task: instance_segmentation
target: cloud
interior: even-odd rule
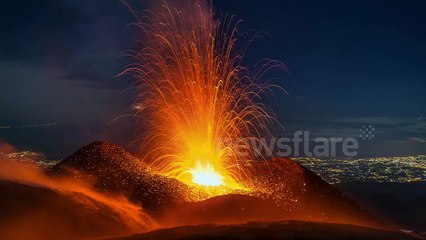
[[[132,49],[133,45],[131,28],[126,25],[132,21],[132,15],[120,1],[105,1],[101,4],[93,1],[60,1],[48,0],[46,1],[27,1],[23,9],[21,3],[14,1],[5,2],[0,9],[0,26],[3,31],[9,33],[4,35],[0,39],[0,61],[7,64],[32,65],[36,67],[41,65],[46,66],[60,67],[64,72],[64,78],[90,88],[124,88],[127,83],[114,78],[127,63],[128,58],[120,57],[123,50]],[[114,11],[114,15],[110,15],[111,11]]]
[[[106,139],[125,144],[131,141],[133,136],[123,127],[129,122],[121,119],[112,125],[107,125],[111,120],[127,113],[133,96],[128,92],[122,93],[132,84],[115,76],[128,64],[128,59],[120,56],[123,50],[134,49],[133,30],[128,24],[135,21],[134,17],[121,1],[102,1],[70,0],[58,1],[54,0],[38,1],[25,1],[25,8],[20,2],[8,1],[0,4],[0,26],[5,33],[0,40],[0,137],[18,146],[42,151],[55,157],[63,157],[83,144],[96,140]],[[23,128],[20,126],[37,125],[53,122],[58,124],[50,127]],[[129,131],[135,132],[130,126]]]
[[[408,137],[407,139],[412,141],[422,143],[426,143],[426,138],[411,137]]]
[[[35,124],[17,125],[0,125],[0,129],[3,128],[3,129],[20,128],[32,128],[45,127],[49,127],[56,126],[57,124],[57,122],[52,122],[50,123],[39,123]]]
[[[88,88],[63,79],[67,72],[59,66],[47,65],[39,65],[7,64],[0,62],[0,73],[2,80],[0,90],[0,102],[5,103],[0,110],[2,125],[26,125],[36,123],[54,122],[90,125],[96,123],[106,123],[121,114],[126,112],[126,97],[120,94],[121,89]]]
[[[414,122],[403,127],[402,126],[402,130],[413,133],[422,133],[426,134],[426,118],[422,117],[418,117]]]
[[[335,123],[343,123],[358,124],[363,125],[361,124],[366,124],[387,125],[395,125],[402,124],[406,123],[406,119],[395,118],[385,117],[378,117],[375,116],[371,117],[351,117],[333,118],[328,120]]]

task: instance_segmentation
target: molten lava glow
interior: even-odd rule
[[[163,2],[162,10],[150,12],[137,24],[145,34],[143,41],[144,47],[141,51],[129,53],[136,59],[136,63],[129,66],[123,73],[137,80],[136,89],[139,94],[134,108],[143,128],[143,138],[140,142],[141,155],[150,168],[157,172],[180,180],[188,185],[220,186],[225,189],[241,189],[240,179],[247,177],[240,166],[254,157],[253,152],[237,155],[237,144],[233,140],[248,136],[254,139],[267,136],[269,124],[274,121],[267,112],[265,106],[255,101],[260,98],[260,93],[272,86],[267,84],[259,84],[259,80],[265,71],[273,67],[282,66],[280,62],[268,61],[259,64],[256,71],[251,72],[240,65],[245,47],[240,52],[236,46],[239,41],[238,33],[235,27],[238,23],[231,17],[225,17],[224,24],[214,19],[211,4],[203,1],[186,1],[187,7],[176,9]]]
[[[214,169],[215,168],[208,163],[206,164],[208,165],[203,165],[203,163],[199,162],[197,162],[195,168],[190,170],[190,172],[192,175],[193,179],[192,181],[197,184],[207,186],[219,186],[223,184],[223,176],[218,172]]]

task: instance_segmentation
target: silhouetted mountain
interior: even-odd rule
[[[426,182],[407,182],[403,183],[395,182],[353,182],[351,183],[342,183],[335,185],[340,190],[345,193],[356,201],[367,207],[380,217],[383,221],[400,226],[398,228],[419,232],[426,238]]]

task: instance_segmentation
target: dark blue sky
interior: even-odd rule
[[[285,63],[291,73],[279,72],[273,74],[288,92],[289,96],[278,94],[273,109],[288,131],[278,134],[289,135],[298,130],[310,130],[313,136],[338,137],[358,136],[360,126],[371,123],[376,129],[374,140],[361,142],[360,156],[376,156],[426,154],[425,92],[426,88],[426,2],[421,0],[403,1],[277,1],[240,1],[218,0],[213,2],[216,12],[230,13],[243,20],[240,30],[250,32],[265,32],[264,38],[253,43],[246,60],[248,65],[264,58],[278,59]],[[85,144],[95,140],[110,140],[126,146],[135,136],[131,119],[125,118],[109,123],[115,118],[129,112],[132,94],[128,89],[131,83],[115,77],[127,63],[128,59],[120,57],[121,51],[136,48],[136,28],[127,25],[135,20],[124,4],[118,0],[98,1],[76,0],[29,0],[24,3],[16,1],[1,1],[0,6],[0,139],[20,148],[41,151],[54,158],[64,157]],[[128,1],[133,9],[141,9],[150,3],[141,4],[137,1]]]

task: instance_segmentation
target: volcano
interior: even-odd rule
[[[379,239],[416,239],[409,235],[392,230],[379,221],[367,211],[310,171],[289,159],[281,158],[258,162],[251,162],[244,166],[247,172],[253,171],[255,177],[247,180],[243,184],[268,191],[247,194],[239,192],[216,196],[202,200],[191,199],[194,189],[178,180],[155,173],[140,162],[139,158],[119,146],[109,142],[95,142],[82,148],[53,167],[40,173],[20,167],[14,168],[2,164],[0,187],[2,193],[0,217],[0,236],[12,239],[69,239],[106,238],[126,236],[131,239],[242,239],[250,235],[252,239],[288,239],[299,237],[306,239],[338,239],[356,238]]]
[[[93,184],[99,191],[121,193],[128,197],[132,202],[140,204],[163,226],[178,226],[190,224],[203,224],[207,223],[224,224],[238,224],[250,221],[264,221],[295,220],[340,223],[379,227],[384,226],[367,211],[307,169],[287,158],[278,158],[260,162],[252,162],[244,166],[249,171],[256,171],[254,179],[247,179],[247,183],[262,189],[267,189],[268,193],[253,194],[249,195],[236,193],[218,196],[201,201],[193,201],[188,198],[191,193],[190,187],[175,179],[153,173],[141,163],[138,158],[117,145],[109,142],[95,142],[82,148],[55,166],[52,171],[55,174],[70,175],[74,177],[88,176],[93,180]]]

